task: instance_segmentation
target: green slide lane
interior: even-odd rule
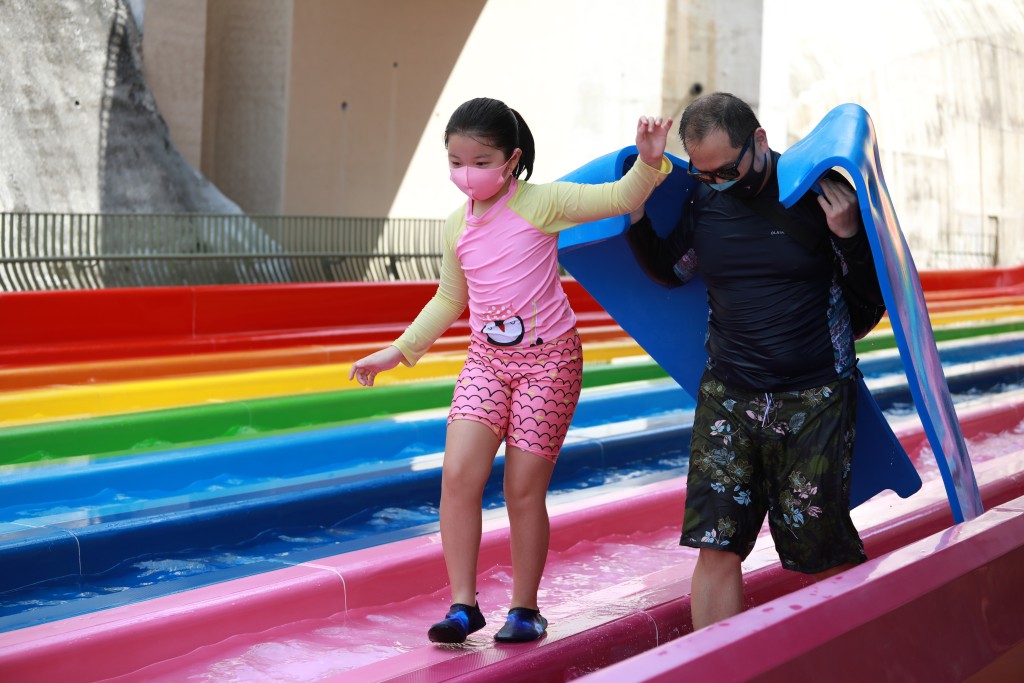
[[[449,406],[455,381],[447,380],[376,387],[371,390],[329,392],[214,404],[85,419],[17,426],[0,430],[0,465],[23,465],[81,456],[95,458],[148,452],[204,443],[228,441],[356,422],[410,411]],[[640,380],[667,377],[659,366],[648,360],[618,364],[600,364],[585,368],[583,387],[593,387]]]
[[[320,393],[223,403],[113,416],[11,427],[0,430],[0,466],[24,465],[80,456],[95,458],[141,453],[215,442],[223,442],[357,422],[417,410],[446,407],[451,399],[454,382],[453,378],[446,380],[376,387],[371,390]],[[664,378],[668,375],[652,360],[614,364],[602,363],[586,366],[582,385],[586,388],[640,380]],[[952,326],[933,330],[938,342],[1024,330],[1024,320],[992,325]],[[857,343],[858,353],[895,348],[895,337],[890,333],[869,336]]]

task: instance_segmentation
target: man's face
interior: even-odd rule
[[[755,130],[741,147],[733,147],[726,131],[718,129],[708,134],[704,139],[689,146],[690,159],[689,172],[703,182],[712,183],[723,182],[742,177],[749,171],[757,152],[758,142]]]

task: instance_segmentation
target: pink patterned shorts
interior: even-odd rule
[[[554,462],[557,458],[576,408],[580,394],[583,364],[581,341],[574,329],[563,338],[534,347],[524,348],[503,348],[472,340],[465,364],[456,382],[448,423],[461,419],[477,421],[491,428],[497,436],[505,436],[507,444],[538,455]]]

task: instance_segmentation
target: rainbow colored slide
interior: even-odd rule
[[[488,641],[507,597],[507,524],[500,506],[487,509],[481,561],[481,598],[491,624],[464,649],[441,649],[424,642],[422,625],[446,604],[445,574],[436,528],[429,520],[317,549],[274,554],[217,570],[202,563],[160,560],[159,545],[181,542],[236,549],[238,534],[273,533],[278,525],[383,498],[388,508],[437,491],[437,411],[408,413],[427,404],[391,393],[401,412],[340,426],[296,423],[278,430],[237,434],[222,442],[171,445],[147,444],[137,452],[82,454],[29,462],[0,471],[1,500],[22,506],[16,523],[0,527],[0,544],[8,589],[45,567],[92,565],[118,558],[155,570],[168,563],[175,571],[147,584],[102,595],[72,596],[33,590],[51,606],[2,618],[8,625],[0,635],[0,679],[24,681],[176,681],[193,677],[280,678],[302,680],[559,680],[621,663],[638,677],[644,670],[629,659],[688,634],[689,577],[695,557],[675,545],[685,492],[681,478],[633,468],[653,451],[670,461],[685,444],[685,399],[672,380],[623,375],[624,383],[590,387],[559,476],[607,463],[610,472],[630,473],[597,486],[552,494],[553,542],[544,592],[552,631],[543,642],[522,648],[497,647]],[[963,639],[961,658],[977,671],[1009,660],[1024,635],[1013,630],[1013,549],[1003,547],[1004,522],[1024,497],[1024,458],[1012,432],[1024,417],[1024,396],[1010,387],[1021,382],[1020,314],[1012,300],[1022,278],[988,272],[977,274],[980,288],[936,291],[946,307],[936,331],[965,434],[972,446],[986,512],[977,533],[959,530],[956,557],[969,556],[971,563],[919,562],[923,543],[937,548],[953,523],[938,472],[930,463],[924,432],[909,416],[890,420],[925,482],[920,492],[907,499],[883,492],[853,511],[872,558],[865,583],[845,599],[855,602],[871,586],[885,596],[919,595],[908,609],[918,616],[927,608],[931,573],[993,567],[993,580],[982,586],[952,581],[984,598],[991,608],[960,620],[954,632],[993,632],[993,640]],[[827,599],[779,568],[768,538],[763,538],[746,568],[752,612],[765,620],[793,611],[776,602],[790,597],[810,613],[830,614]],[[890,413],[909,398],[890,332],[881,328],[867,340],[879,349],[865,354],[864,367],[877,402]],[[340,285],[315,293],[297,286],[290,296],[321,304],[358,297],[352,286]],[[861,614],[859,637],[892,637],[884,625],[890,605],[882,601],[873,615]],[[185,495],[173,509],[154,489],[187,485],[190,480],[215,486]],[[895,661],[926,665],[925,644],[908,642]],[[592,370],[636,372],[645,365],[632,358],[610,359]],[[0,429],[0,437],[12,429],[41,440],[47,430],[31,425]],[[307,395],[329,397],[349,393],[371,400],[377,389]],[[82,418],[45,423],[50,429],[91,422]],[[76,296],[82,315],[89,315],[91,292]],[[415,381],[382,390],[419,392]],[[850,662],[851,671],[870,672],[869,661]],[[205,420],[194,406],[172,410]],[[253,318],[247,326],[267,330],[270,321]],[[113,417],[103,417],[106,431],[119,432]],[[46,306],[37,301],[32,313],[46,316]],[[5,610],[18,593],[5,590]],[[349,533],[353,522],[343,522],[336,531]],[[1009,276],[1000,291],[989,284]],[[802,661],[796,649],[784,663]]]

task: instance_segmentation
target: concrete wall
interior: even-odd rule
[[[1019,193],[1024,165],[1024,90],[1020,86],[1024,36],[1024,0],[866,1],[854,7],[837,0],[651,0],[636,4],[609,0],[129,0],[8,0],[0,5],[2,82],[7,99],[0,113],[0,210],[105,211],[213,210],[270,213],[441,217],[462,200],[448,179],[441,134],[450,112],[464,100],[481,95],[503,98],[525,116],[538,140],[535,180],[545,182],[632,140],[636,117],[646,112],[677,116],[697,91],[730,90],[754,103],[775,147],[782,150],[805,133],[834,105],[853,100],[865,106],[875,119],[886,179],[920,267],[977,267],[997,247],[1000,265],[1024,262],[1024,193]],[[145,81],[140,74],[136,21],[144,20]]]
[[[130,9],[124,0],[4,0],[0,5],[0,88],[5,100],[0,111],[0,212],[175,212],[184,211],[237,213],[239,209],[188,164],[170,141],[167,128],[143,76],[140,53],[141,39],[135,18],[145,6],[136,0]]]
[[[142,4],[136,11],[142,10],[145,30],[143,62],[145,78],[154,95],[160,112],[169,127],[174,145],[195,168],[200,168],[202,151],[204,86],[206,57],[206,21],[208,0],[151,0],[148,4]],[[144,0],[133,0],[137,6]]]
[[[765,19],[761,115],[773,141],[781,150],[809,131],[832,106],[851,101],[866,107],[875,124],[887,185],[919,268],[965,268],[1017,264],[1024,261],[1024,135],[1024,90],[1020,74],[1024,71],[1024,3],[1019,0],[943,0],[863,1],[853,10],[849,3],[802,0],[765,0]],[[994,248],[999,253],[995,263],[988,255]]]
[[[292,24],[293,0],[207,0],[201,159],[201,171],[249,214],[278,214],[284,212],[284,193],[290,59],[293,37]],[[202,16],[195,19],[201,25]]]
[[[666,20],[666,39],[662,105],[661,109],[678,119],[684,109],[700,94],[718,91],[730,92],[744,99],[757,111],[760,105],[763,0],[734,0],[730,2],[711,0],[669,0]],[[669,151],[684,157],[681,141],[674,135],[670,141]]]
[[[484,4],[484,0],[393,0],[369,3],[362,0],[299,0],[294,3],[290,67],[286,154],[283,162],[284,182],[283,213],[362,216],[387,216],[421,138],[439,144],[435,107]],[[420,207],[411,213],[417,217],[433,215]],[[493,45],[496,58],[503,46]]]
[[[448,179],[447,160],[441,137],[449,116],[460,103],[478,96],[499,98],[520,112],[536,137],[537,155],[533,182],[551,181],[598,156],[633,143],[638,116],[661,113],[661,94],[664,65],[666,2],[651,0],[639,3],[598,0],[555,2],[544,0],[489,0],[473,27],[439,97],[389,211],[393,216],[446,216],[465,199]]]
[[[661,112],[666,40],[663,29],[668,9],[665,1],[630,4],[609,0],[552,3],[545,0],[397,0],[370,3],[362,0],[149,0],[145,3],[146,33],[147,74],[158,101],[166,102],[175,138],[192,155],[199,139],[201,171],[249,213],[434,217],[446,216],[463,198],[447,179],[447,162],[441,139],[448,116],[463,100],[484,95],[503,99],[521,111],[535,134],[539,152],[535,181],[552,180],[598,155],[633,142],[636,117]],[[746,39],[757,45],[760,17],[749,22]],[[701,2],[690,14],[718,14],[713,2]],[[189,74],[192,61],[204,54],[203,75]],[[189,29],[206,40],[204,49],[197,48],[198,38],[183,39]],[[695,21],[706,27],[715,22],[701,15]],[[744,5],[759,7],[760,0],[743,0]]]

